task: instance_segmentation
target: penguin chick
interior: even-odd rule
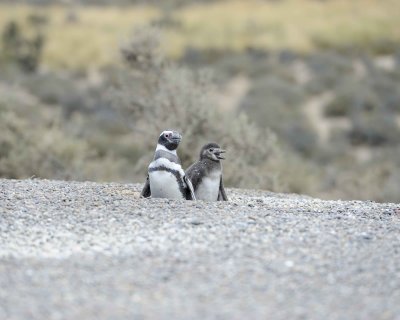
[[[148,167],[148,174],[141,196],[146,198],[150,197],[157,198],[180,199],[195,200],[194,190],[191,182],[186,179],[184,171],[181,166],[180,160],[176,151],[182,138],[182,136],[176,131],[167,130],[162,132],[159,137],[153,160]]]
[[[220,160],[225,159],[223,155],[226,150],[221,149],[219,145],[215,143],[208,143],[202,147],[200,154],[200,159],[189,167],[186,171],[186,175],[193,185],[195,195],[197,200],[216,201],[228,201],[228,199],[224,189],[222,174],[222,166]]]

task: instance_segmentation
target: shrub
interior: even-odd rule
[[[167,128],[174,128],[182,131],[184,137],[179,152],[184,165],[187,166],[198,157],[198,153],[202,145],[209,141],[216,141],[226,148],[230,154],[225,165],[226,180],[228,185],[239,187],[255,187],[274,188],[277,184],[269,172],[265,169],[273,159],[280,156],[274,134],[268,130],[262,130],[250,122],[244,114],[221,114],[212,99],[213,81],[211,73],[205,70],[193,71],[176,65],[166,60],[159,50],[159,38],[158,31],[154,29],[140,29],[134,35],[130,42],[126,43],[121,50],[125,62],[130,68],[121,72],[121,79],[113,94],[114,105],[130,122],[133,130],[147,152],[137,163],[136,170],[144,173],[154,151],[155,143],[159,133]],[[260,176],[259,169],[265,174]]]
[[[373,146],[380,146],[386,144],[397,144],[400,140],[399,136],[400,132],[395,120],[390,114],[385,113],[381,110],[371,110],[366,112],[354,113],[351,118],[352,124],[352,129],[349,134],[349,137],[352,143],[356,145],[361,144],[367,144]]]
[[[31,176],[36,176],[44,178],[53,178],[66,179],[79,176],[83,178],[86,176],[81,171],[84,163],[90,159],[90,152],[87,151],[87,146],[82,142],[67,138],[59,130],[56,123],[52,124],[48,124],[41,130],[38,128],[33,129],[28,121],[20,117],[15,113],[2,107],[0,126],[2,134],[0,140],[0,176],[8,178],[28,178]]]
[[[270,74],[253,82],[253,86],[242,102],[241,109],[247,113],[251,119],[261,127],[269,127],[297,151],[308,156],[315,149],[316,136],[311,127],[304,116],[301,108],[305,100],[305,95],[301,88],[297,86],[291,81],[286,80],[279,77],[274,74]]]
[[[317,94],[327,90],[331,89],[341,83],[343,76],[350,76],[353,72],[353,61],[335,52],[329,51],[313,54],[306,57],[305,61],[310,71],[313,75],[310,82],[305,86],[310,93]]]
[[[41,59],[45,38],[40,28],[46,23],[46,19],[43,16],[32,15],[27,18],[28,22],[29,30],[23,30],[20,24],[14,21],[10,21],[5,27],[2,34],[2,57],[7,63],[11,62],[16,64],[24,71],[29,72],[33,72],[37,69]],[[31,34],[33,29],[34,36],[28,36],[29,32]]]
[[[368,200],[372,199],[383,202],[400,202],[400,181],[399,177],[400,169],[400,150],[397,146],[396,148],[380,148],[377,154],[372,153],[371,159],[364,163],[357,166],[351,166],[351,168],[336,168],[333,179],[334,181],[333,190],[329,190],[329,195],[344,199],[353,199]]]
[[[118,177],[123,161],[115,159],[109,155],[105,157],[100,157],[95,149],[91,148],[86,140],[76,136],[70,131],[65,131],[61,121],[62,119],[58,110],[40,104],[29,95],[14,88],[3,89],[0,95],[0,129],[1,133],[0,140],[0,177],[11,178],[28,178],[33,176],[42,178],[83,180],[87,179],[98,180],[111,179]]]
[[[349,77],[334,88],[335,98],[325,106],[324,114],[329,117],[349,117],[352,113],[367,110],[371,110],[377,108],[379,103],[379,100],[368,84],[354,77]]]

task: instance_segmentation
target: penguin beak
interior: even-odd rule
[[[215,154],[217,158],[221,160],[225,159],[224,155],[221,155],[227,151],[224,150],[219,148],[215,148],[213,153]]]
[[[172,134],[171,138],[169,139],[174,143],[179,144],[182,138],[181,134],[175,131]]]

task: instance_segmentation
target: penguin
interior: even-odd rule
[[[200,155],[200,159],[189,167],[186,171],[186,176],[192,183],[196,199],[210,201],[228,201],[226,193],[224,189],[222,174],[222,166],[220,160],[225,159],[223,155],[226,150],[221,149],[219,145],[215,143],[208,143],[201,148]]]
[[[195,200],[195,197],[193,187],[191,183],[186,177],[184,171],[181,166],[180,160],[176,151],[182,138],[181,134],[175,131],[167,130],[161,133],[159,137],[153,160],[149,165],[147,178],[145,184],[141,193],[141,197],[147,198],[150,197],[157,198],[180,199]]]

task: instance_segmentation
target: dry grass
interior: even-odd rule
[[[259,1],[235,1],[206,6],[191,7],[179,13],[178,17],[184,22],[185,32],[183,39],[186,43],[202,47],[215,47],[241,49],[248,46],[271,48],[288,48],[307,51],[315,48],[314,39],[319,38],[339,45],[370,40],[377,38],[400,39],[400,2],[395,0],[380,1],[370,0],[340,0],[326,1],[289,0],[273,3],[263,3]]]
[[[384,51],[386,46],[400,41],[400,1],[394,0],[333,0],[329,1],[291,0],[276,2],[264,2],[253,0],[239,1],[235,0],[212,4],[194,5],[175,11],[174,16],[178,27],[166,29],[165,51],[171,56],[180,56],[186,47],[242,50],[248,47],[275,49],[285,48],[300,51],[310,51],[319,47],[342,47],[350,45],[373,51]],[[23,20],[24,17],[33,12],[44,14],[50,18],[50,27],[47,31],[48,41],[44,56],[45,63],[52,67],[62,67],[84,69],[107,65],[116,61],[117,48],[133,27],[152,21],[162,14],[158,8],[145,6],[124,8],[106,7],[83,7],[78,9],[78,22],[68,23],[66,19],[68,8],[58,6],[35,8],[25,6],[1,5],[0,10],[0,27],[10,19]]]
[[[49,66],[58,68],[79,69],[89,69],[111,64],[119,60],[118,51],[120,44],[132,28],[147,23],[157,15],[157,11],[153,8],[145,7],[138,7],[127,9],[92,7],[84,7],[77,10],[77,16],[78,20],[75,22],[68,22],[67,17],[69,11],[66,7],[54,6],[36,8],[27,6],[0,6],[0,7],[0,29],[3,24],[12,19],[23,22],[25,21],[25,17],[33,13],[47,16],[49,20],[48,26],[45,30],[47,37],[47,41],[44,52],[44,63]]]

